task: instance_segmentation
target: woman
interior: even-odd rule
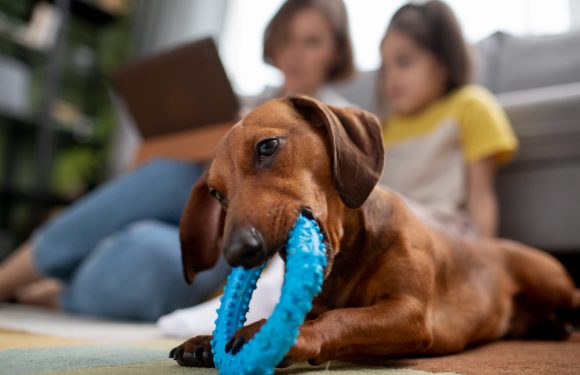
[[[296,94],[309,95],[329,104],[340,106],[351,105],[345,99],[329,88],[325,86],[326,83],[350,78],[354,71],[351,42],[349,35],[347,14],[342,0],[291,0],[285,2],[269,23],[264,34],[263,57],[265,62],[277,68],[282,72],[284,79],[282,87],[267,87],[261,95],[243,99],[245,108],[253,108],[273,98]]]
[[[61,308],[68,311],[105,317],[140,320],[155,320],[160,316],[176,309],[197,304],[203,301],[224,281],[229,269],[222,258],[215,268],[199,274],[192,286],[187,286],[182,278],[178,230],[179,219],[192,185],[201,172],[201,167],[190,163],[167,160],[157,160],[99,188],[74,204],[57,217],[36,231],[34,235],[0,266],[0,302],[12,298],[22,303],[39,304]],[[283,4],[266,29],[264,40],[264,60],[282,71],[284,81],[282,87],[268,90],[259,97],[245,99],[249,108],[271,98],[292,94],[307,94],[334,105],[349,104],[338,95],[323,86],[328,82],[348,77],[353,71],[353,62],[345,7],[341,0],[288,0]]]

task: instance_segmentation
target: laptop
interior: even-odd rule
[[[239,103],[226,74],[213,39],[205,38],[140,60],[122,67],[112,74],[111,81],[115,90],[122,98],[144,140],[154,137],[207,126],[212,124],[236,121],[239,111]]]

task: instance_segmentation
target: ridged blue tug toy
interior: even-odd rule
[[[304,322],[305,316],[312,308],[312,300],[321,290],[326,262],[325,246],[320,229],[315,221],[300,214],[290,233],[286,249],[287,255],[285,276],[280,299],[269,319],[264,323],[252,339],[244,344],[240,351],[234,355],[225,351],[226,344],[236,331],[244,325],[250,301],[258,279],[266,263],[255,269],[246,270],[241,267],[234,268],[228,277],[218,314],[211,344],[215,364],[220,374],[228,375],[253,374],[271,374],[297,340],[300,325]]]

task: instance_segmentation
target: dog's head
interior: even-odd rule
[[[208,171],[195,185],[181,221],[180,233],[184,270],[187,281],[191,282],[196,273],[212,267],[217,260],[222,242],[224,255],[230,265],[251,268],[259,265],[276,252],[283,250],[290,230],[300,212],[316,219],[324,232],[329,249],[328,256],[332,258],[338,250],[342,227],[339,222],[344,210],[358,208],[365,202],[380,177],[383,165],[383,146],[379,121],[372,115],[359,109],[345,109],[328,106],[308,97],[298,96],[268,102],[256,109],[232,128],[220,143],[215,157]]]

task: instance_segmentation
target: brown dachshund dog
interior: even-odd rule
[[[182,256],[186,280],[191,283],[196,273],[212,267],[220,255],[221,245],[226,259],[231,266],[256,267],[278,251],[283,257],[288,234],[300,211],[318,220],[325,236],[328,262],[322,291],[315,299],[297,340],[280,366],[303,360],[318,364],[334,359],[362,359],[374,356],[436,355],[458,352],[470,345],[507,337],[566,338],[570,330],[569,321],[580,313],[580,294],[561,264],[548,254],[512,241],[461,238],[434,228],[414,214],[397,194],[376,185],[383,168],[383,146],[380,125],[375,117],[361,110],[335,108],[306,97],[292,97],[265,103],[235,125],[222,140],[207,174],[194,187],[181,223]],[[209,336],[198,336],[173,349],[169,356],[185,366],[213,366]],[[236,353],[260,327],[261,321],[239,329],[225,349]]]

